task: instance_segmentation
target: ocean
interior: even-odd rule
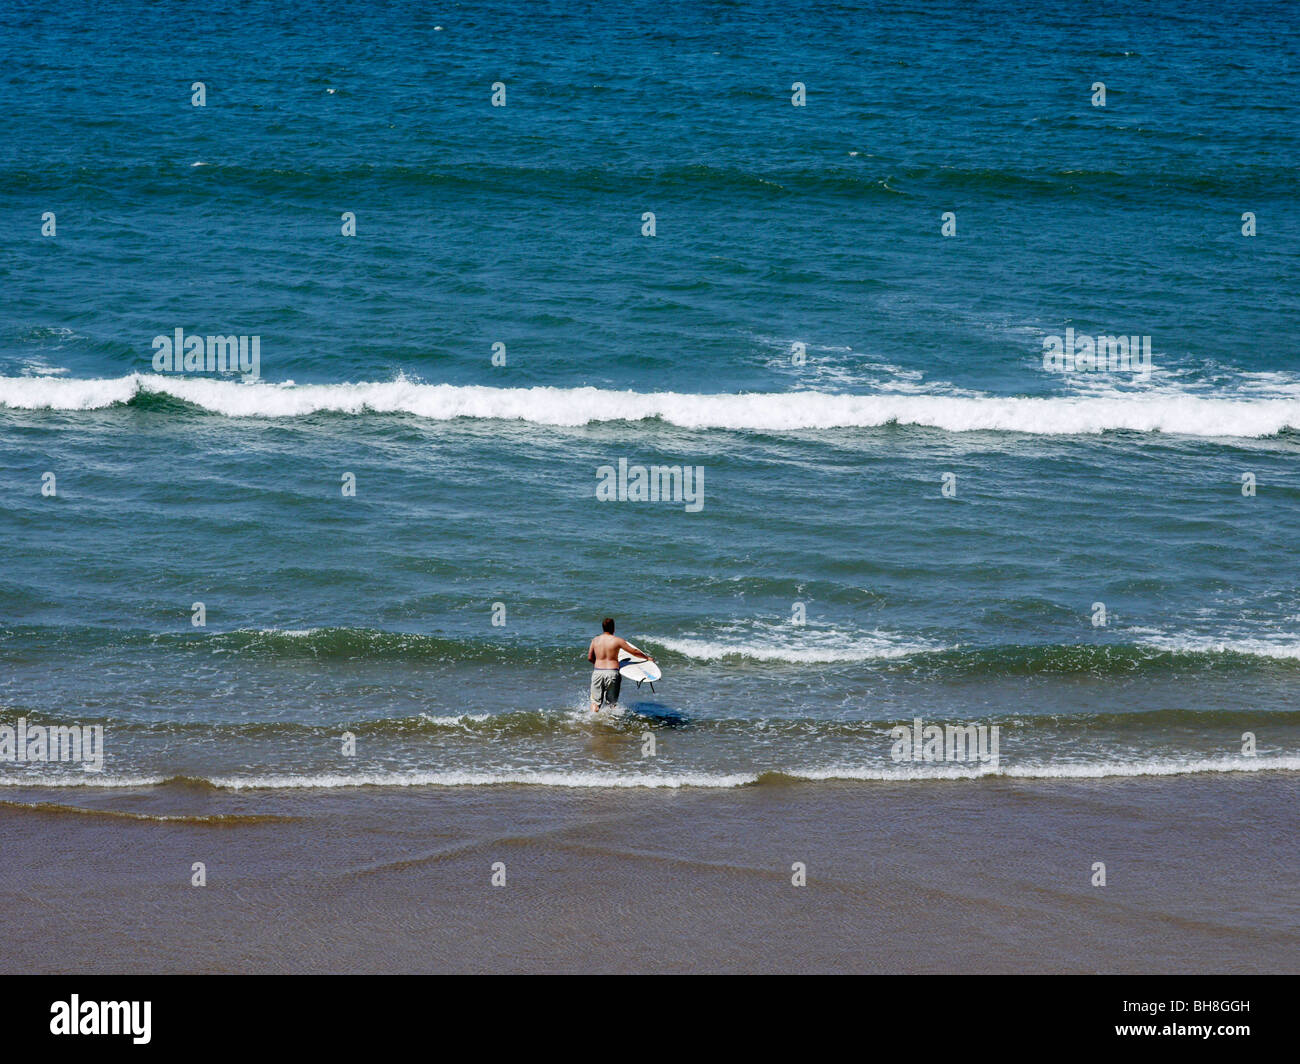
[[[799,793],[834,817],[846,786],[885,787],[912,807],[1058,789],[1177,778],[1230,810],[1265,785],[1293,810],[1300,762],[1300,521],[1300,219],[1295,208],[1300,41],[1291,4],[1129,4],[650,4],[89,4],[0,7],[0,544],[0,726],[0,793],[9,817],[73,807],[188,815],[219,806],[253,817],[290,800],[295,817],[353,799],[361,822],[454,795],[688,794],[702,817],[711,792]],[[588,711],[586,646],[605,616],[663,667],[654,691],[626,684],[617,713]],[[1295,816],[1282,817],[1252,888],[1270,910],[1295,962]],[[102,764],[25,755],[23,728],[77,726],[102,738]],[[997,758],[923,756],[898,744],[932,726],[995,736]],[[1148,823],[1180,822],[1179,791],[1160,783]],[[198,337],[197,362],[169,358]]]

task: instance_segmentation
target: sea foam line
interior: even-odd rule
[[[981,778],[1002,778],[1040,780],[1065,779],[1097,779],[1121,777],[1161,777],[1206,774],[1272,771],[1300,771],[1300,755],[1269,755],[1256,757],[1188,759],[1159,758],[1128,762],[1114,761],[1012,765],[1003,764],[1000,768],[982,764],[953,764],[911,765],[894,769],[860,768],[845,766],[814,770],[791,771],[785,774],[795,778],[816,781],[836,780],[875,781],[967,780]]]
[[[1138,640],[1140,645],[1175,654],[1233,654],[1282,660],[1300,660],[1300,638],[1292,636],[1271,639],[1224,636],[1172,635],[1154,634]]]
[[[363,787],[451,787],[517,785],[577,789],[730,789],[760,783],[767,777],[809,782],[850,781],[909,782],[998,778],[1037,780],[1100,779],[1118,777],[1163,777],[1208,774],[1300,771],[1300,755],[1269,755],[1253,757],[1187,759],[1157,758],[1132,761],[1008,765],[920,764],[895,767],[834,766],[825,768],[786,769],[765,773],[685,773],[675,774],[544,771],[453,771],[218,777],[203,781],[215,788],[231,790],[328,790]],[[162,785],[176,780],[163,777],[29,777],[23,778],[0,776],[0,786],[129,788]]]
[[[955,431],[1003,431],[1047,435],[1077,435],[1122,430],[1206,437],[1257,438],[1300,427],[1300,398],[1214,398],[1187,394],[1046,398],[920,395],[857,395],[810,392],[726,394],[646,393],[592,388],[503,388],[420,383],[408,381],[303,385],[133,374],[119,378],[69,379],[46,377],[0,377],[0,406],[16,409],[91,410],[128,402],[140,394],[163,394],[225,416],[274,418],[304,416],[317,413],[404,413],[439,421],[462,417],[576,427],[600,422],[657,419],[685,428],[772,432],[877,427],[895,423]]]
[[[832,630],[792,628],[783,631],[773,628],[765,632],[757,632],[747,637],[706,639],[692,638],[646,637],[647,642],[697,661],[718,661],[730,658],[739,658],[762,662],[827,663],[898,659],[945,649],[937,644],[926,641],[908,640],[882,631],[866,635],[854,635]]]

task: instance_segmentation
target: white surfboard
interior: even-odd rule
[[[653,683],[661,679],[661,671],[656,663],[650,661],[643,657],[631,655],[622,650],[619,662],[619,671],[623,678],[634,682],[639,686],[644,682],[649,682],[653,692]]]

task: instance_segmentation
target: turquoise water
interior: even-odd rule
[[[0,761],[0,781],[99,784],[195,777],[231,785],[379,783],[738,784],[776,776],[978,775],[988,766],[895,763],[888,729],[898,722],[998,725],[1004,773],[1101,775],[1300,769],[1300,598],[1296,586],[1300,393],[1294,161],[1300,144],[1296,22],[1289,5],[1169,4],[1081,12],[1077,5],[794,8],[773,2],[690,8],[479,5],[432,13],[417,4],[120,8],[76,3],[0,14],[0,223],[0,719],[105,726],[106,771]],[[656,692],[627,690],[621,717],[593,723],[585,712],[586,644],[606,613],[665,668]],[[154,340],[176,331],[258,337],[259,375],[153,372]],[[1067,331],[1150,337],[1150,374],[1047,372],[1043,340]],[[702,469],[698,501],[601,501],[603,466]]]

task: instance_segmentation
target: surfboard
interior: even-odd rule
[[[656,664],[642,657],[631,656],[624,650],[619,660],[619,671],[623,678],[633,681],[639,686],[644,682],[649,682],[653,691],[653,684],[661,679],[661,671]]]

